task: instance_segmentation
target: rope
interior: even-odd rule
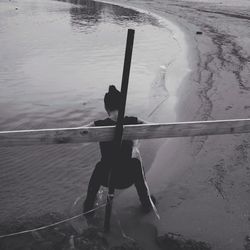
[[[160,107],[168,98],[167,96],[166,98],[159,103],[153,110],[153,111],[150,112],[152,113],[148,113],[150,114],[146,117],[150,118]]]
[[[87,214],[97,210],[105,206],[107,204],[105,203],[87,212],[82,213],[74,216],[57,222],[47,225],[32,229],[21,231],[14,233],[7,234],[3,235],[0,235],[0,239],[9,237],[14,236],[20,235],[32,232],[38,231],[49,228],[53,227],[57,225],[62,224],[69,221],[73,220]]]
[[[147,116],[147,118],[150,118],[161,106],[169,97],[170,96],[167,96],[157,105],[156,106]],[[168,68],[172,65],[175,60],[176,60],[177,56],[176,57],[166,64],[159,67],[162,68],[160,67],[164,67],[166,68],[165,75],[167,72]]]

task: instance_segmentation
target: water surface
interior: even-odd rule
[[[125,47],[127,28],[134,28],[136,32],[128,99],[128,111],[147,113],[147,101],[152,83],[160,66],[166,64],[174,58],[178,46],[168,29],[161,24],[159,20],[149,15],[117,6],[84,0],[63,2],[42,0],[35,1],[26,0],[22,1],[2,1],[0,8],[0,59],[1,63],[0,74],[0,103],[1,107],[0,130],[77,126],[96,118],[103,109],[103,96],[109,84],[114,84],[120,89]]]
[[[165,84],[169,84],[164,74],[165,69],[159,73],[160,66],[165,65],[172,61],[180,50],[178,42],[165,22],[150,15],[126,8],[107,4],[83,0],[77,1],[19,0],[13,1],[1,0],[0,5],[0,126],[0,130],[67,127],[80,126],[92,120],[105,116],[103,105],[103,96],[109,84],[114,84],[120,89],[127,29],[133,27],[136,31],[127,105],[127,113],[134,115],[139,114],[142,118],[158,120],[157,107],[169,96]],[[78,197],[85,194],[88,181],[93,168],[99,157],[98,144],[84,144],[82,145],[65,145],[30,147],[2,148],[0,154],[0,164],[1,168],[0,177],[0,220],[13,220],[24,217],[35,216],[49,212],[71,213],[71,206]],[[172,107],[161,115],[161,119],[168,120],[173,111]],[[146,163],[154,157],[153,149],[145,152]]]

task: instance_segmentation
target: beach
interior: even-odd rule
[[[127,225],[128,230],[136,236],[140,230],[154,224],[157,235],[163,235],[169,232],[178,233],[188,238],[209,243],[213,249],[249,249],[249,238],[250,222],[249,209],[250,203],[249,198],[250,186],[249,177],[250,173],[249,164],[249,134],[241,135],[210,136],[179,139],[167,139],[157,153],[154,161],[147,175],[150,191],[155,194],[158,202],[157,206],[161,219],[152,224],[152,215],[133,224],[134,228]],[[127,4],[146,9],[168,18],[179,25],[185,33],[189,49],[189,56],[193,70],[185,79],[179,90],[179,98],[177,116],[179,121],[232,119],[241,118],[249,118],[249,96],[250,84],[249,79],[250,73],[249,64],[250,58],[249,35],[249,17],[250,1],[130,1],[126,1]],[[135,191],[131,191],[131,193],[120,197],[118,204],[125,218],[131,213],[126,206],[130,197],[136,197]],[[146,243],[144,249],[154,249]],[[140,239],[145,242],[147,233]]]
[[[156,207],[160,216],[160,220],[156,218],[155,214],[141,215],[138,210],[139,202],[137,195],[133,187],[119,194],[115,199],[114,206],[115,212],[120,221],[119,227],[114,225],[114,231],[121,226],[124,234],[138,242],[142,249],[149,250],[170,249],[156,244],[156,238],[170,233],[179,234],[188,239],[204,242],[216,250],[242,250],[250,249],[250,199],[250,169],[249,165],[250,149],[250,137],[247,133],[243,135],[228,135],[165,139],[142,142],[141,151],[143,162],[150,191],[156,198],[157,202]],[[181,41],[185,44],[189,63],[189,69],[182,67],[180,62],[176,77],[166,81],[181,82],[175,90],[175,96],[169,96],[169,101],[165,102],[158,111],[158,122],[185,121],[214,120],[245,118],[250,118],[250,84],[249,80],[250,74],[250,1],[243,0],[237,1],[216,0],[208,1],[178,1],[116,0],[112,3],[143,10],[160,16],[169,20],[181,30],[184,35]],[[81,169],[75,166],[75,163],[84,162],[88,165],[99,158],[92,152],[87,160],[80,157],[80,152],[85,148],[73,147],[67,149],[60,145],[56,154],[69,157],[67,162],[62,162],[79,173],[79,183],[82,175]],[[52,164],[49,157],[57,150],[52,146],[44,151],[39,157],[38,168],[43,166],[41,162],[47,158],[48,164]],[[175,116],[166,117],[164,112],[173,101],[175,109]],[[68,204],[69,199],[73,203],[76,197],[68,197],[63,200],[58,199],[59,203],[63,205]],[[75,187],[69,186],[64,189],[71,188],[73,193],[80,193],[81,187],[78,183]],[[185,71],[185,78],[178,79],[178,71]],[[33,193],[33,203],[39,202],[39,198]],[[98,151],[97,145],[91,146],[93,152]],[[16,150],[10,157],[17,153],[22,155],[22,150]],[[65,174],[64,178],[68,179],[70,174]],[[64,181],[58,179],[58,186]]]

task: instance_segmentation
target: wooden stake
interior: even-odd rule
[[[117,166],[118,163],[119,165],[119,158],[121,146],[123,130],[123,122],[125,111],[127,94],[129,79],[130,70],[131,62],[133,47],[134,39],[134,35],[135,31],[131,29],[129,29],[127,34],[127,38],[125,56],[124,63],[122,80],[121,89],[121,103],[118,115],[118,117],[115,131],[114,142],[116,146],[117,152],[114,152],[114,163],[112,167],[111,166],[111,171],[109,177],[109,189],[107,198],[107,202],[105,214],[104,229],[107,233],[110,229],[110,219],[112,210],[112,206],[115,189],[112,182],[112,168]]]
[[[250,133],[250,118],[247,119],[216,120],[206,121],[195,121],[171,123],[162,123],[134,125],[124,125],[122,138],[125,140],[148,139],[165,138],[190,137],[197,136],[220,135]],[[94,142],[110,141],[114,139],[115,126],[105,126],[99,127],[86,127],[64,128],[41,129],[31,130],[5,131],[0,131],[0,147],[40,146],[44,145],[71,144]]]

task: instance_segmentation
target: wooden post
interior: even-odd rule
[[[147,139],[168,138],[188,137],[199,136],[226,135],[226,134],[230,135],[246,133],[250,133],[250,118],[246,119],[217,120],[203,121],[195,121],[171,123],[165,123],[125,125],[123,127],[123,132],[122,136],[123,140]],[[114,140],[115,126],[105,126],[101,127],[85,127],[63,128],[40,129],[32,130],[2,131],[0,131],[0,148],[5,147],[36,146],[66,144],[78,144],[92,142],[97,142],[110,141]]]
[[[119,164],[119,157],[121,146],[123,130],[123,122],[125,111],[127,94],[129,78],[131,62],[133,47],[134,39],[134,35],[135,31],[131,29],[129,29],[127,34],[127,38],[125,56],[124,63],[122,80],[121,89],[121,103],[119,111],[118,116],[117,122],[115,130],[114,142],[116,146],[117,152],[114,152],[114,163],[111,169],[111,171],[109,175],[109,189],[107,198],[107,202],[105,214],[104,229],[107,233],[110,229],[110,220],[112,209],[112,204],[115,190],[112,181],[112,168]]]

